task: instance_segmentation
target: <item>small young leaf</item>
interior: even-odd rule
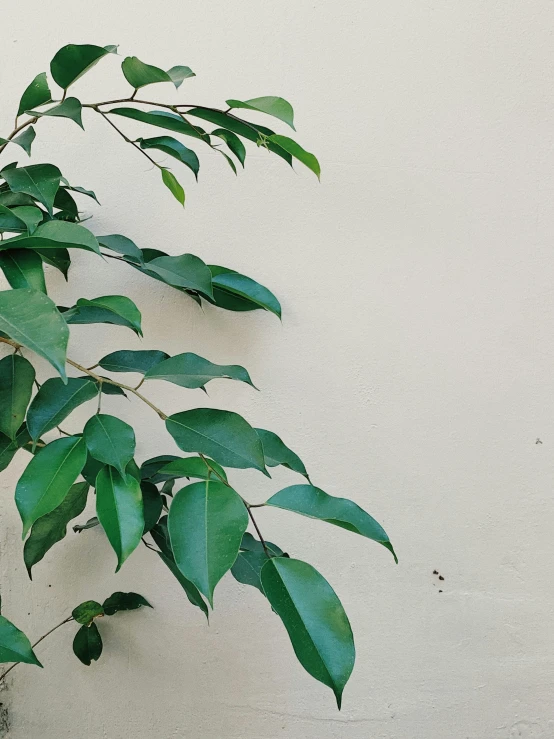
[[[5,251],[0,251],[0,266],[8,282],[12,288],[27,288],[46,293],[46,288],[42,258],[35,252],[28,249],[10,249]]]
[[[35,370],[29,361],[23,357],[12,353],[0,360],[0,432],[8,436],[11,440],[15,440],[16,435],[23,422],[31,396],[35,377]]]
[[[223,378],[241,381],[255,387],[246,369],[238,365],[217,365],[193,353],[184,353],[169,358],[154,366],[145,373],[145,380],[153,379],[164,380],[188,389],[203,388],[211,379]]]
[[[72,610],[72,616],[77,623],[88,626],[95,618],[104,615],[104,610],[101,604],[93,600],[89,600],[82,603]]]
[[[42,665],[36,656],[26,635],[5,617],[0,616],[0,663],[19,662],[36,665],[42,668]]]
[[[82,103],[76,98],[72,97],[68,97],[57,105],[43,112],[37,111],[29,111],[29,114],[36,117],[50,116],[55,117],[63,117],[72,120],[84,130],[84,127],[82,121]]]
[[[194,72],[187,66],[183,66],[177,65],[168,70],[167,74],[168,74],[176,88],[178,89],[184,80],[192,77],[196,76]]]
[[[101,637],[96,625],[93,621],[89,626],[83,625],[76,633],[73,643],[73,650],[78,659],[86,666],[90,666],[92,661],[97,661],[101,655],[103,646]]]
[[[240,544],[248,523],[248,514],[240,496],[230,487],[218,481],[205,481],[191,484],[180,490],[175,496],[170,508],[168,523],[171,545],[177,566],[184,576],[193,583],[213,607],[213,592],[218,582],[233,565],[238,555]]]
[[[7,183],[12,192],[28,194],[44,205],[52,217],[55,197],[61,182],[61,171],[52,164],[38,164],[26,167],[12,168],[4,168],[0,173]]]
[[[89,378],[69,378],[66,385],[58,378],[50,378],[43,383],[30,405],[27,417],[27,426],[32,439],[36,442],[40,436],[61,424],[66,417],[79,406],[97,396],[98,392],[97,385]]]
[[[262,442],[267,467],[273,467],[281,465],[304,476],[309,480],[308,474],[304,465],[300,458],[288,447],[284,443],[275,433],[262,429],[256,429],[256,431]]]
[[[134,455],[136,444],[135,435],[131,426],[114,416],[105,414],[96,414],[90,418],[84,428],[83,435],[89,453],[96,459],[115,468],[124,476],[126,467]]]
[[[270,135],[270,141],[276,144],[289,153],[295,158],[311,170],[320,179],[321,170],[320,165],[316,157],[302,148],[298,143],[288,137],[276,134]]]
[[[52,60],[50,67],[52,76],[55,82],[65,90],[73,83],[92,67],[103,57],[110,53],[114,53],[118,47],[110,45],[103,47],[85,44],[85,45],[70,44],[61,48],[56,54]]]
[[[91,517],[85,524],[79,525],[74,525],[73,528],[74,533],[79,533],[85,530],[96,527],[100,525],[100,523],[97,517]]]
[[[162,181],[178,201],[184,208],[185,200],[185,192],[181,185],[171,171],[163,167],[161,170],[162,177]]]
[[[46,73],[39,73],[25,90],[21,98],[17,114],[19,116],[26,111],[48,103],[52,101],[51,93],[48,84]]]
[[[197,180],[200,163],[195,152],[185,146],[180,142],[172,137],[166,136],[161,136],[147,139],[140,139],[140,145],[142,149],[149,149],[153,148],[161,151],[175,158],[191,169]],[[162,177],[167,170],[162,170]],[[172,188],[166,183],[168,187]]]
[[[104,370],[112,372],[137,372],[143,375],[156,365],[169,358],[169,355],[162,351],[156,350],[118,350],[102,358],[98,363]]]
[[[105,600],[103,604],[103,610],[107,616],[111,616],[120,611],[136,610],[144,606],[152,608],[151,604],[141,595],[133,592],[118,592],[120,591],[114,593]]]
[[[231,108],[242,108],[261,112],[277,118],[284,122],[294,130],[294,112],[292,107],[289,102],[280,97],[272,96],[265,96],[244,101],[234,100],[227,100],[226,103]]]

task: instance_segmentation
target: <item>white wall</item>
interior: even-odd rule
[[[317,0],[178,2],[32,0],[2,6],[0,134],[8,131],[22,90],[65,42],[119,43],[122,51],[159,65],[188,64],[199,74],[178,94],[159,87],[148,96],[217,105],[226,98],[278,94],[291,100],[297,111],[298,139],[323,162],[322,185],[303,167],[296,176],[280,161],[253,147],[244,173],[236,180],[220,158],[203,155],[200,185],[184,174],[189,204],[183,213],[139,156],[89,115],[84,135],[69,121],[40,122],[34,158],[57,163],[71,180],[96,190],[104,207],[90,208],[96,233],[122,232],[144,246],[197,255],[244,271],[272,287],[284,303],[284,324],[267,314],[242,315],[198,309],[189,301],[125,268],[78,253],[68,287],[52,272],[48,282],[59,303],[123,291],[137,302],[144,314],[145,342],[122,329],[75,327],[70,354],[87,363],[120,346],[198,352],[215,361],[244,363],[263,392],[220,382],[205,395],[156,382],[148,391],[169,412],[208,403],[240,412],[254,424],[276,430],[302,456],[317,483],[331,494],[350,496],[386,526],[401,556],[398,568],[384,549],[361,538],[280,511],[262,511],[259,517],[267,536],[326,573],[348,610],[356,636],[357,665],[339,715],[330,691],[311,679],[296,662],[283,628],[260,594],[227,578],[219,587],[210,628],[148,551],[137,551],[116,577],[113,556],[99,530],[70,536],[38,565],[32,587],[26,577],[13,491],[24,457],[2,478],[1,577],[5,614],[36,638],[86,598],[103,598],[116,589],[134,589],[151,599],[156,610],[131,614],[101,624],[107,650],[99,663],[86,669],[71,655],[72,626],[38,647],[46,670],[20,665],[0,698],[9,709],[10,739],[110,738],[295,739],[551,739],[554,735],[553,526],[554,428],[553,273],[553,2]],[[115,398],[112,411],[137,424],[140,458],[176,448],[148,408]],[[104,61],[74,88],[88,102],[122,93],[117,61]],[[260,501],[296,478],[284,470],[268,482],[252,471],[231,476],[248,498]],[[66,425],[76,430],[87,416],[86,408]],[[442,594],[433,570],[443,573]]]

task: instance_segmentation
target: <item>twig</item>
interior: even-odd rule
[[[47,637],[59,628],[64,625],[74,620],[72,616],[70,616],[60,623],[55,626],[35,642],[32,646],[33,649]],[[6,670],[0,675],[0,682],[19,664],[22,662],[15,662]]]

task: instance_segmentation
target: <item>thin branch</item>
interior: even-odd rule
[[[160,170],[164,168],[157,162],[144,150],[140,146],[125,135],[123,131],[116,126],[105,113],[96,106],[92,106],[92,109],[101,115],[118,133],[126,142],[130,144],[134,147],[143,155],[156,167]]]
[[[33,649],[46,638],[62,626],[74,620],[72,616],[70,616],[60,623],[55,626],[35,642],[32,646]],[[22,662],[15,662],[6,670],[0,675],[0,682],[19,664]]]

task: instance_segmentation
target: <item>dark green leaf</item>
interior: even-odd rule
[[[31,154],[31,147],[33,142],[36,137],[36,133],[32,125],[24,129],[22,133],[12,139],[11,138],[12,143],[19,145],[27,154],[29,157]]]
[[[278,557],[267,560],[261,571],[261,582],[266,596],[286,627],[296,655],[302,665],[310,675],[333,690],[340,710],[343,691],[353,669],[355,658],[355,647],[350,623],[339,599],[329,583],[311,565],[296,559]]]
[[[243,167],[245,162],[246,152],[244,145],[237,135],[228,130],[219,128],[211,132],[211,135],[216,136],[224,140],[231,151],[237,158]]]
[[[56,195],[54,203],[54,208],[58,209],[59,213],[56,213],[56,218],[72,222],[76,222],[79,217],[78,207],[76,202],[65,187],[60,187]]]
[[[184,206],[185,202],[185,192],[177,179],[170,170],[162,167],[161,172],[163,182],[180,204]]]
[[[142,252],[131,239],[119,234],[101,236],[97,237],[99,244],[115,252],[126,256],[139,263],[142,263],[143,259]]]
[[[37,228],[41,223],[45,214],[40,208],[32,206],[21,206],[13,208],[12,213],[18,217],[25,225],[29,235],[33,235]],[[61,193],[59,189],[58,194]]]
[[[19,116],[26,111],[48,103],[52,101],[51,94],[48,83],[46,73],[39,73],[25,90],[21,98],[17,115]]]
[[[69,44],[60,49],[53,58],[50,67],[52,76],[55,82],[65,90],[74,82],[92,67],[103,57],[110,53],[114,53],[117,47],[111,46],[100,47],[95,45],[83,45]]]
[[[141,321],[141,314],[134,302],[125,296],[105,296],[89,300],[82,298],[78,300],[75,307],[64,312],[64,318],[68,324],[80,324],[105,323],[127,327],[134,331],[137,335],[142,336]]]
[[[97,197],[93,191],[77,186],[72,186],[68,184],[64,177],[62,180],[66,185],[67,189],[84,195],[94,200],[100,205]]]
[[[201,129],[190,124],[187,120],[176,114],[166,111],[151,111],[149,112],[132,108],[116,108],[109,111],[110,114],[114,114],[129,118],[162,128],[186,135],[209,142],[209,136]]]
[[[124,476],[126,467],[134,455],[136,443],[134,431],[131,426],[118,418],[107,414],[96,414],[90,418],[84,429],[84,438],[89,454],[98,460],[115,468]]]
[[[180,458],[174,455],[161,455],[147,460],[140,466],[141,480],[149,480],[152,482],[156,483],[169,478],[158,476],[158,471],[167,464],[172,461]]]
[[[273,467],[281,465],[304,476],[309,479],[308,474],[304,465],[300,458],[289,448],[284,443],[275,433],[262,429],[255,429],[262,442],[267,467]]]
[[[25,424],[24,423],[17,433],[15,441],[13,441],[3,434],[0,434],[0,473],[8,467],[19,448],[26,447],[28,451],[32,451],[28,445],[31,441]]]
[[[287,101],[280,97],[272,96],[267,96],[251,99],[246,101],[234,100],[227,100],[226,103],[231,108],[242,108],[261,112],[277,118],[281,120],[295,130],[294,123],[294,112],[292,106]]]
[[[257,539],[249,532],[245,532],[240,547],[241,551],[245,551],[261,553],[265,553],[264,547],[261,541]],[[265,546],[272,556],[287,556],[280,547],[268,541],[265,541]]]
[[[311,485],[294,485],[281,490],[270,498],[266,504],[272,506],[292,511],[311,518],[322,520],[361,535],[382,544],[392,553],[397,562],[397,558],[388,536],[379,523],[354,502],[350,500],[329,495],[322,490]]]
[[[276,134],[270,136],[270,141],[276,144],[286,151],[316,174],[316,176],[320,179],[321,170],[320,165],[316,157],[302,148],[298,143],[288,137]]]
[[[31,396],[35,377],[35,370],[29,361],[21,356],[13,353],[0,360],[0,432],[8,436],[11,440],[15,440],[16,435],[23,422]]]
[[[80,405],[97,396],[98,389],[95,383],[89,378],[69,378],[66,385],[58,378],[52,378],[45,381],[34,398],[29,408],[27,419],[27,426],[32,439],[37,442],[41,435],[60,425],[65,418]]]
[[[42,665],[36,656],[26,635],[5,617],[0,616],[0,663],[19,662],[36,665],[42,668]]]
[[[281,306],[276,297],[266,288],[252,279],[229,269],[215,265],[208,265],[212,275],[212,282],[214,293],[214,301],[216,305],[231,310],[248,310],[263,309],[273,313],[281,319]],[[237,307],[237,299],[244,302],[244,307],[241,302]],[[234,301],[229,303],[229,297]]]
[[[212,286],[212,276],[209,268],[201,259],[191,254],[184,254],[179,256],[162,256],[150,260],[142,271],[163,281],[171,286],[190,289],[196,291],[208,299],[213,299]]]
[[[99,472],[96,483],[97,496],[96,509],[97,515],[117,556],[118,562],[116,572],[120,569],[123,563],[139,544],[144,530],[144,520],[142,495],[139,482],[130,474],[122,476],[112,467],[106,466]]]
[[[101,604],[93,600],[89,600],[82,603],[72,610],[72,616],[77,623],[84,625],[89,625],[96,617],[104,615],[104,610]]]
[[[146,372],[145,379],[165,380],[172,383],[189,389],[202,388],[212,379],[223,378],[241,381],[255,387],[246,369],[237,365],[217,365],[193,353],[184,353],[169,358],[154,366]]]
[[[196,452],[208,455],[223,466],[237,468],[254,468],[269,476],[265,467],[262,444],[254,429],[238,414],[227,411],[200,408],[175,414],[166,419],[166,427],[180,448],[186,452]]]
[[[214,480],[223,478],[226,482],[227,477],[223,468],[211,459],[205,458],[211,469],[209,469],[207,465],[201,457],[189,457],[187,458],[177,458],[169,462],[160,468],[158,472],[157,478],[164,479],[195,478],[205,480],[210,479]]]
[[[231,570],[232,574],[238,582],[255,587],[263,593],[260,576],[263,565],[267,562],[268,558],[264,551],[240,551],[238,556]]]
[[[248,515],[242,499],[233,489],[221,482],[206,481],[191,484],[179,491],[175,496],[171,505],[168,520],[168,526],[172,548],[177,566],[184,576],[191,581],[206,598],[213,607],[213,592],[218,582],[233,565],[237,557],[242,537],[248,524]]]
[[[144,534],[148,532],[155,526],[158,521],[163,509],[163,499],[160,493],[154,484],[148,481],[142,481],[140,486],[142,492],[144,519]]]
[[[79,533],[85,530],[96,527],[100,525],[100,523],[97,517],[91,517],[85,524],[81,525],[74,525],[72,530],[76,533]]]
[[[83,468],[86,458],[86,448],[82,438],[72,436],[58,439],[40,449],[27,466],[16,486],[15,499],[23,524],[23,537],[25,537],[33,523],[59,506],[65,498]]]
[[[41,257],[44,263],[51,265],[60,271],[64,276],[67,281],[68,271],[71,264],[71,260],[69,252],[66,248],[61,247],[57,249],[34,249]]]
[[[120,611],[136,610],[144,606],[152,608],[151,604],[141,595],[133,592],[118,592],[120,591],[114,593],[105,600],[103,604],[104,611],[107,616],[111,616]]]
[[[14,209],[9,208],[0,203],[0,230],[4,231],[17,232],[26,231],[26,224],[14,211]]]
[[[4,168],[0,173],[7,183],[12,192],[23,193],[31,196],[46,207],[50,215],[53,216],[53,203],[61,181],[61,171],[52,164],[37,164],[26,167],[12,168]]]
[[[37,111],[30,111],[29,114],[36,117],[50,116],[55,117],[63,117],[71,119],[84,130],[84,127],[82,121],[82,106],[80,101],[76,98],[72,97],[68,97],[57,105],[43,112]]]
[[[54,545],[65,537],[68,523],[82,513],[86,505],[89,486],[86,481],[73,484],[62,503],[50,513],[38,519],[33,526],[29,537],[26,541],[24,547],[24,560],[30,579],[32,567],[37,564]]]
[[[171,136],[161,136],[147,139],[139,139],[140,145],[142,149],[149,149],[153,148],[161,151],[177,159],[191,169],[197,179],[200,164],[196,153]],[[162,174],[167,171],[163,169]]]
[[[79,224],[58,220],[52,220],[38,226],[33,235],[21,235],[0,242],[0,250],[16,248],[30,248],[40,252],[52,250],[56,251],[64,247],[82,249],[100,254],[98,242],[92,233],[87,229]]]
[[[108,395],[117,395],[127,397],[125,391],[120,387],[109,382],[109,378],[102,376],[103,382],[101,383],[97,380],[88,376],[84,376],[79,379],[91,379],[103,394]]]
[[[89,626],[83,625],[76,633],[73,643],[73,652],[84,665],[89,666],[92,661],[97,661],[101,655],[103,646],[101,637],[96,625],[93,621]]]
[[[143,374],[147,372],[153,367],[169,357],[165,352],[157,350],[119,350],[103,357],[98,363],[104,370],[112,372],[137,372]]]
[[[46,295],[31,289],[15,289],[0,292],[0,329],[12,339],[45,358],[60,374],[65,383],[66,380],[65,361],[69,330],[64,320],[53,302]]]

